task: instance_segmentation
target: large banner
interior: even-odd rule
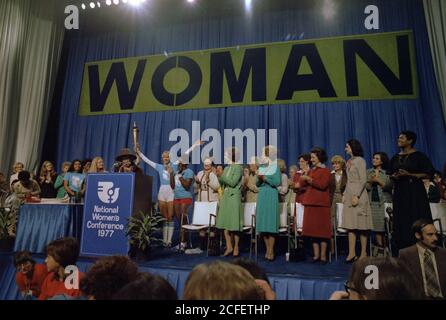
[[[127,255],[129,250],[129,243],[125,234],[125,230],[128,220],[132,213],[134,186],[134,179],[135,177],[133,173],[121,173],[119,174],[88,174],[87,179],[87,185],[84,209],[83,224],[81,247],[81,254],[86,256],[123,255]]]
[[[85,63],[80,104],[80,115],[93,115],[219,107],[355,100],[388,99],[415,99],[418,95],[418,90],[413,36],[411,31],[360,35],[311,40],[285,42],[178,53]]]

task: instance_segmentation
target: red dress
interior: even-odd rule
[[[331,209],[329,187],[330,177],[330,173],[329,169],[317,167],[310,171],[309,175],[312,179],[312,183],[307,190],[304,195],[302,203],[305,208],[303,222],[303,227],[302,234],[303,236],[326,239],[330,239],[332,235],[331,222]],[[307,181],[301,183],[308,185]]]
[[[64,281],[60,281],[55,278],[55,272],[50,272],[45,279],[42,285],[41,289],[41,293],[38,299],[41,300],[46,300],[58,295],[66,295],[70,296],[75,297],[81,296],[81,292],[80,289],[70,289],[66,288]],[[85,276],[83,272],[79,272],[79,283],[80,283],[81,279]]]
[[[16,283],[18,287],[20,292],[28,293],[31,289],[33,297],[37,297],[40,295],[42,283],[43,283],[48,274],[46,265],[40,264],[35,264],[31,280],[21,272],[16,272]]]

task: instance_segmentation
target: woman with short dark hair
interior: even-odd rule
[[[136,280],[127,284],[122,288],[113,296],[113,300],[177,300],[177,294],[175,290],[169,282],[161,276],[144,273],[141,273]]]
[[[328,240],[332,237],[329,186],[330,176],[330,172],[323,163],[327,161],[327,156],[325,150],[321,148],[312,148],[311,155],[312,168],[307,175],[302,175],[300,179],[300,185],[308,188],[303,197],[304,212],[302,232],[302,236],[310,238],[312,243],[313,251],[313,263],[319,262],[322,264],[327,264],[327,258],[326,253]]]
[[[137,279],[138,275],[138,266],[126,256],[110,256],[101,258],[94,263],[81,281],[80,286],[82,293],[85,296],[90,300],[111,300],[114,295],[126,285]]]
[[[81,295],[79,288],[78,290],[79,283],[73,285],[73,288],[67,288],[65,281],[68,275],[66,272],[66,267],[71,266],[76,267],[76,263],[79,256],[79,244],[76,238],[69,237],[54,240],[46,246],[47,257],[45,261],[47,268],[48,274],[43,283],[41,289],[41,293],[38,299],[41,300],[46,300],[56,296],[65,295],[72,297],[77,297]],[[74,268],[75,272],[78,272],[77,277],[73,277],[79,281],[84,277],[83,272],[75,271],[78,269]]]
[[[370,204],[372,212],[373,229],[377,244],[377,252],[374,254],[383,254],[385,245],[384,243],[385,219],[384,204],[391,202],[391,198],[392,186],[390,178],[387,172],[389,164],[389,160],[387,154],[383,152],[376,152],[373,154],[372,163],[373,167],[367,170],[367,183],[366,187],[369,195]]]
[[[40,295],[41,289],[42,284],[47,276],[47,269],[45,265],[41,264],[36,264],[29,251],[23,251],[15,253],[17,254],[14,257],[14,265],[17,271],[16,276],[16,283],[23,298],[36,298]]]
[[[346,153],[351,157],[347,163],[347,182],[343,198],[343,210],[341,227],[348,230],[348,235],[349,249],[346,261],[348,263],[354,262],[358,258],[356,255],[356,233],[360,234],[361,251],[360,258],[367,257],[367,233],[373,228],[371,207],[370,207],[368,195],[366,191],[367,176],[366,171],[366,163],[363,157],[363,148],[358,140],[352,139],[347,142],[345,148]]]
[[[401,249],[409,246],[413,244],[412,235],[408,232],[413,222],[419,219],[432,219],[430,207],[427,194],[424,186],[423,179],[430,179],[434,172],[434,169],[430,160],[424,153],[418,151],[414,148],[417,138],[416,133],[409,131],[402,131],[398,138],[398,147],[402,150],[391,159],[389,174],[394,183],[393,202],[393,234],[395,254]]]

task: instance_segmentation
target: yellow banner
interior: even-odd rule
[[[356,100],[397,99],[415,99],[418,95],[418,89],[413,36],[410,31],[340,37],[312,40],[285,42],[159,55],[85,63],[80,103],[80,115],[94,115],[220,107]]]

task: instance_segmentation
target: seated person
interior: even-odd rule
[[[411,269],[418,283],[417,287],[424,297],[431,299],[446,299],[446,249],[437,246],[438,237],[436,228],[431,220],[420,219],[415,222],[412,227],[412,231],[416,240],[416,244],[410,247],[400,250],[399,255],[399,259],[407,266]]]
[[[39,197],[41,190],[39,184],[31,178],[29,171],[21,171],[18,175],[18,182],[14,183],[13,188],[13,192],[21,201],[23,203],[31,197]]]
[[[158,275],[153,275],[145,273],[140,273],[138,279],[126,285],[113,296],[113,300],[177,300],[177,295],[175,290],[167,280],[162,277]]]
[[[382,258],[366,257],[358,260],[353,264],[348,280],[345,284],[345,291],[337,291],[332,294],[330,300],[417,300],[422,298],[419,291],[416,288],[416,281],[410,269],[397,259],[389,257]],[[370,266],[377,268],[368,272],[365,269]],[[375,281],[372,275],[373,271],[377,275]],[[367,287],[368,283],[372,287]]]
[[[12,176],[11,174],[10,178],[10,182],[9,182],[12,193],[13,191],[13,187],[14,183],[18,181],[18,176],[19,172],[23,171],[24,169],[24,164],[20,162],[18,162],[14,164]]]
[[[41,293],[38,298],[40,300],[45,300],[64,295],[71,297],[78,297],[82,294],[79,288],[79,283],[85,275],[80,271],[76,274],[65,273],[68,266],[76,266],[76,263],[79,256],[79,246],[78,241],[74,238],[68,237],[55,240],[49,243],[46,248],[47,256],[45,260],[48,274],[43,283],[41,289]],[[65,284],[68,276],[73,277],[73,281],[69,281],[69,286]]]
[[[40,294],[42,284],[47,275],[47,269],[45,265],[41,264],[37,264],[28,251],[22,251],[15,254],[14,259],[14,265],[17,271],[16,276],[16,283],[22,296],[25,298],[31,298],[29,299],[37,298]]]
[[[81,282],[81,286],[82,294],[90,300],[111,300],[114,294],[126,285],[137,279],[138,275],[138,266],[126,256],[108,256],[100,259],[96,261]]]

